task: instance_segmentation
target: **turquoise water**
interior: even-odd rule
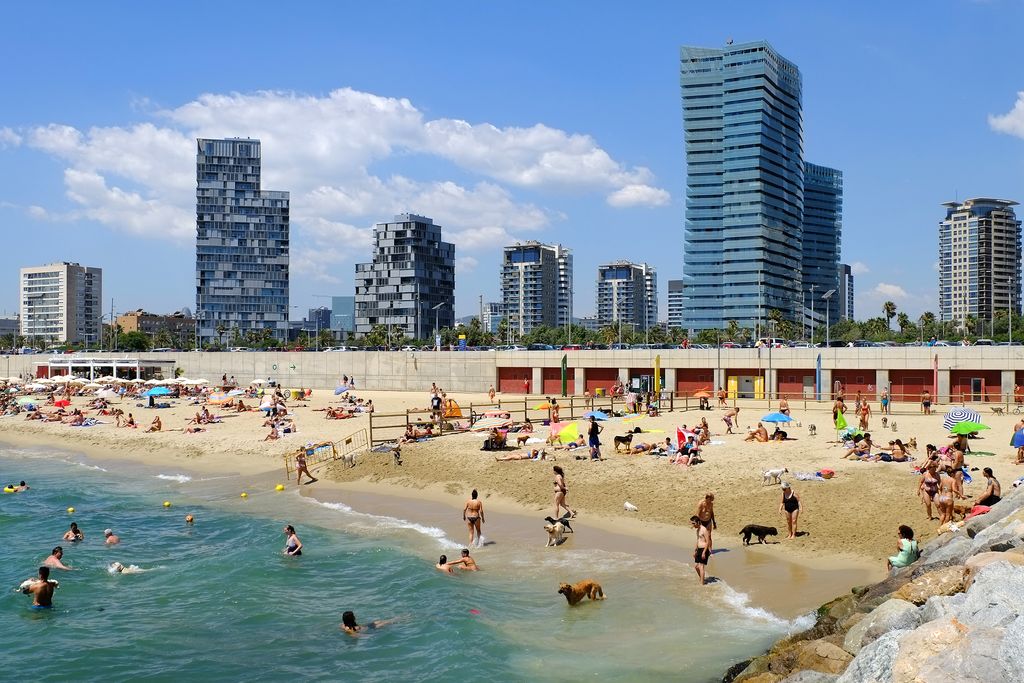
[[[241,477],[206,478],[176,470],[109,464],[60,451],[1,448],[0,481],[27,479],[32,490],[0,497],[0,628],[3,634],[3,660],[20,672],[0,679],[63,680],[319,680],[420,681],[452,676],[484,676],[493,680],[716,681],[732,662],[759,652],[793,625],[744,605],[744,597],[723,584],[700,590],[689,566],[597,551],[490,546],[473,553],[485,571],[450,578],[431,569],[439,552],[457,555],[457,547],[441,530],[398,519],[370,515],[288,491],[256,491]],[[53,546],[60,544],[75,572],[53,572],[60,583],[52,612],[29,611],[30,598],[11,590],[32,574]],[[556,584],[588,576],[601,580],[610,599],[568,610]],[[352,608],[360,621],[401,617],[399,622],[357,639],[339,633],[340,614]],[[302,558],[282,557],[284,523],[294,523],[305,546]],[[144,573],[112,575],[105,568],[114,560],[144,568]],[[59,540],[73,519],[87,538],[77,545]],[[123,541],[115,547],[103,545],[102,529],[111,526]],[[197,517],[193,528],[183,523],[187,512]],[[237,497],[243,486],[252,492],[248,501]]]

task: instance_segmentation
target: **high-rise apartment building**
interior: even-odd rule
[[[648,264],[637,264],[626,261],[618,261],[598,267],[596,302],[597,317],[603,326],[616,324],[629,325],[634,329],[640,331],[656,326],[658,309],[656,269]]]
[[[501,320],[505,317],[504,308],[502,302],[487,302],[483,305],[481,325],[484,330],[491,333],[497,333],[500,325]]]
[[[287,339],[289,312],[289,192],[261,190],[261,145],[259,139],[197,139],[197,180],[196,305],[200,342],[221,339],[218,329],[228,333],[270,330],[275,339]]]
[[[20,273],[20,309],[21,335],[30,340],[43,340],[55,343],[75,343],[98,344],[101,338],[102,320],[102,269],[82,266],[77,263],[62,262],[42,266],[21,268]]]
[[[354,332],[355,302],[354,296],[332,296],[330,328],[336,332],[350,333]]]
[[[1012,208],[1018,202],[991,198],[974,198],[959,202],[945,202],[946,215],[939,225],[939,307],[941,321],[962,321],[969,317],[990,322],[998,311],[1020,311],[1021,271],[1021,221],[1017,219]]]
[[[565,326],[572,322],[573,267],[571,250],[559,245],[548,245],[532,241],[504,247],[500,286],[503,309],[513,335],[518,338],[539,326]]]
[[[372,263],[356,264],[355,283],[355,332],[360,336],[368,334],[376,324],[397,327],[407,336],[419,339],[431,338],[436,325],[438,329],[454,326],[455,246],[441,240],[441,226],[434,223],[432,219],[409,213],[396,215],[392,222],[377,223],[374,227],[374,250]]]
[[[855,290],[854,276],[851,266],[847,264],[839,264],[839,284],[837,293],[838,297],[839,319],[846,320],[855,320],[854,300]],[[820,309],[820,302],[815,304]]]
[[[667,322],[669,329],[684,328],[684,280],[668,280],[667,305]]]
[[[803,304],[807,310],[821,310],[828,313],[830,324],[836,322],[842,315],[841,307],[825,307],[819,298],[829,290],[838,290],[840,285],[839,271],[841,246],[842,224],[842,171],[810,163],[804,163],[804,189],[802,235],[802,268]]]
[[[684,269],[686,284],[684,312],[687,327],[697,329],[720,327],[731,319],[748,328],[768,319],[769,311],[776,308],[789,320],[798,320],[802,291],[803,146],[801,74],[796,66],[779,55],[767,42],[754,42],[717,48],[681,47],[680,61],[687,169],[686,250]]]

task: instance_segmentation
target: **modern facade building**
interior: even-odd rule
[[[1020,309],[1021,274],[1021,221],[1017,219],[1012,208],[1018,202],[991,198],[974,198],[959,202],[945,202],[946,215],[939,225],[939,308],[941,321],[965,321],[968,317],[991,322],[998,311],[1018,313]]]
[[[560,245],[548,245],[533,241],[529,241],[504,247],[500,286],[504,314],[508,319],[512,334],[517,338],[542,325],[551,327],[568,325],[572,321],[573,263],[571,250]]]
[[[290,198],[288,192],[262,190],[261,184],[261,144],[258,139],[197,139],[197,179],[196,306],[200,343],[220,338],[218,329],[243,335],[251,331],[269,330],[276,339],[287,340],[289,311]]]
[[[596,291],[596,315],[602,325],[628,325],[640,332],[656,326],[658,309],[656,269],[648,264],[638,264],[626,261],[618,261],[608,264],[599,266],[598,271]]]
[[[22,268],[20,272],[20,307],[21,335],[30,340],[45,340],[55,343],[77,343],[98,344],[101,338],[102,322],[102,269],[82,266],[78,263],[62,262],[43,266]]]
[[[442,241],[442,229],[429,218],[409,213],[396,215],[393,221],[376,224],[374,230],[374,253],[372,263],[356,264],[355,283],[355,333],[360,336],[368,334],[376,324],[398,327],[407,336],[419,339],[432,338],[435,328],[452,327],[454,323],[455,245]]]
[[[0,316],[0,336],[15,335],[15,336],[20,334],[20,317],[17,315],[7,316],[9,315]]]
[[[188,335],[190,339],[195,332],[196,320],[189,315],[179,311],[169,315],[160,315],[149,313],[140,308],[118,316],[116,322],[122,333],[137,332],[152,336],[165,332],[171,334],[173,338],[177,339],[182,335]]]
[[[322,330],[330,330],[332,310],[329,308],[321,306],[309,309],[303,326],[303,330],[314,334]]]
[[[667,324],[669,329],[682,329],[684,325],[684,280],[668,280],[667,307]]]
[[[842,317],[842,306],[825,306],[820,297],[829,290],[838,290],[840,285],[839,274],[842,228],[842,173],[838,170],[805,162],[804,167],[802,239],[802,266],[803,306],[810,310],[822,310],[830,316],[829,325]]]
[[[848,320],[855,320],[854,298],[855,292],[854,281],[854,277],[851,266],[847,264],[839,264],[839,272],[838,301],[839,315],[839,319]]]
[[[355,330],[355,300],[354,296],[332,296],[330,328],[336,332],[353,333]]]
[[[680,54],[681,82],[687,169],[687,197],[684,278],[687,286],[684,301],[685,326],[694,329],[719,328],[731,319],[748,328],[766,320],[771,309],[780,309],[785,319],[798,320],[802,298],[803,139],[801,75],[796,65],[780,56],[767,42],[753,42],[721,48],[682,47]]]
[[[483,309],[483,318],[481,322],[484,330],[491,333],[497,333],[502,319],[505,317],[504,308],[502,302],[485,302]]]

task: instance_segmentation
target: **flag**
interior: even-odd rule
[[[660,396],[661,384],[660,363],[661,361],[659,353],[655,358],[654,365],[654,392],[656,396]]]
[[[561,361],[561,393],[562,397],[567,397],[567,354],[563,354]]]

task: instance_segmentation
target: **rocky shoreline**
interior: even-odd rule
[[[877,584],[858,588],[820,607],[814,627],[779,641],[766,654],[735,665],[725,675],[722,683],[924,683],[1024,681],[1024,487],[1007,490],[1007,496],[987,513],[967,521],[958,531],[945,533],[923,547],[921,557],[914,564],[894,572]]]

